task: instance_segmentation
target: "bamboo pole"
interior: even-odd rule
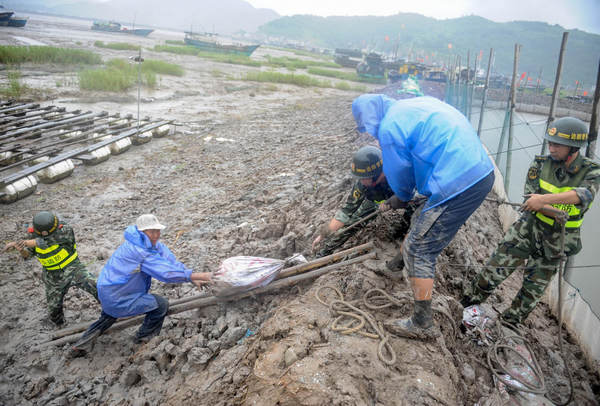
[[[595,159],[596,155],[596,146],[598,134],[598,117],[599,111],[600,89],[600,59],[598,69],[594,95],[592,107],[592,113],[590,123],[588,139],[589,143],[586,151],[586,155],[588,158]]]
[[[466,69],[467,69],[464,88],[463,91],[463,114],[468,117],[468,94],[469,90],[470,68],[470,49],[468,49],[467,52],[467,60]]]
[[[513,71],[513,76],[511,88],[510,113],[509,133],[507,150],[506,173],[504,179],[505,186],[505,190],[508,195],[509,189],[512,165],[512,152],[513,136],[514,114],[516,103],[516,95],[517,91],[516,86],[516,77],[518,73],[518,64],[521,45],[515,44],[514,56]]]
[[[198,300],[171,306],[167,314],[170,315],[179,313],[224,302],[239,300],[245,298],[291,286],[299,282],[316,278],[336,269],[364,261],[376,257],[376,253],[373,251],[356,258],[338,263],[306,273],[278,280],[264,287],[234,295],[226,297],[220,297],[212,296],[199,298]],[[145,318],[145,314],[120,321],[111,326],[104,334],[124,329],[138,324]],[[80,338],[80,334],[72,334],[40,344],[39,349],[75,342]]]
[[[12,113],[19,110],[28,109],[35,109],[39,107],[40,105],[35,103],[31,103],[27,104],[23,103],[18,105],[0,109],[0,114],[6,115],[6,113]]]
[[[557,68],[551,103],[547,121],[545,129],[545,133],[547,132],[550,125],[554,119],[554,111],[555,111],[560,92],[560,81],[562,69],[562,65],[568,37],[569,32],[564,32],[562,39]],[[541,155],[546,155],[547,142],[544,138],[542,145],[541,151]]]
[[[493,56],[494,53],[493,48],[490,48],[490,52],[486,76],[483,92],[482,101],[480,111],[478,127],[477,133],[480,138],[482,129],[483,119],[485,108],[487,98],[487,94],[489,86],[489,81],[490,75]]]

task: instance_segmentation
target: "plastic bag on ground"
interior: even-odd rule
[[[465,307],[463,311],[463,318],[462,322],[466,329],[466,334],[476,340],[479,345],[490,345],[493,340],[494,342],[493,329],[496,323],[498,315],[489,305],[483,304]]]
[[[308,261],[300,254],[296,254],[284,260],[249,256],[241,256],[231,257],[224,260],[217,271],[213,274],[211,287],[212,291],[215,296],[227,296],[265,286],[274,280],[284,267],[301,263],[305,263]]]

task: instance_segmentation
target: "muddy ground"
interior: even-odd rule
[[[7,405],[156,405],[160,404],[219,405],[454,405],[493,404],[494,382],[484,360],[487,349],[451,327],[445,316],[436,318],[445,335],[430,343],[389,337],[398,360],[390,367],[377,358],[377,340],[354,334],[345,336],[330,329],[333,316],[314,296],[320,287],[333,286],[358,306],[363,296],[372,287],[400,296],[409,289],[405,279],[384,275],[385,262],[396,254],[399,244],[390,230],[398,215],[393,213],[381,217],[348,242],[347,247],[374,240],[378,257],[278,292],[182,313],[167,318],[161,335],[144,345],[133,344],[134,327],[100,337],[91,353],[77,359],[68,356],[69,346],[40,348],[55,328],[47,319],[40,265],[33,260],[23,261],[13,252],[0,256],[0,403]],[[157,54],[145,50],[146,57],[167,60],[183,65],[187,74],[181,78],[163,77],[158,91],[142,90],[144,116],[173,119],[180,123],[175,134],[137,147],[94,167],[77,166],[73,175],[53,185],[40,184],[35,194],[13,204],[0,206],[0,239],[3,243],[22,236],[35,211],[52,209],[75,228],[80,258],[95,275],[122,240],[122,231],[142,213],[153,212],[168,226],[162,238],[180,260],[197,271],[215,271],[222,260],[238,254],[282,258],[300,251],[308,257],[316,229],[332,216],[352,184],[347,165],[354,150],[370,140],[356,135],[349,107],[356,93],[281,85],[256,84],[227,79],[249,68],[215,63],[188,56]],[[484,202],[438,259],[435,297],[448,298],[450,315],[459,320],[461,311],[451,298],[458,298],[461,287],[487,258],[502,235],[495,204]],[[59,66],[25,66],[21,68],[25,84],[40,89],[34,96],[46,103],[92,110],[136,114],[135,91],[122,95],[79,92],[73,71]],[[80,21],[39,16],[31,19],[25,30],[2,29],[1,44],[22,44],[23,37],[53,45],[92,49],[94,40],[140,42],[147,48],[166,39],[178,39],[177,34],[158,32],[145,39],[125,39],[118,35],[93,33]],[[554,398],[567,394],[566,374],[557,349],[557,324],[545,304],[540,304],[525,324],[522,334],[531,342]],[[600,393],[598,365],[587,365],[578,346],[569,337],[565,343],[568,366],[574,375],[577,405],[592,405]],[[100,308],[87,293],[72,288],[64,303],[67,326],[97,318]],[[199,293],[192,285],[169,285],[154,281],[152,290],[173,300]],[[489,299],[499,310],[507,307],[518,286],[518,278],[511,278]],[[369,312],[379,321],[410,314],[410,305]],[[105,58],[129,56],[127,52],[94,49]],[[260,48],[253,58],[282,51]]]

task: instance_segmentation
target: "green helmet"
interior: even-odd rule
[[[356,151],[353,157],[351,168],[352,175],[359,178],[373,178],[379,176],[382,172],[383,169],[382,154],[380,149],[374,146],[365,146]]]
[[[588,129],[584,122],[574,117],[563,117],[552,122],[548,128],[548,130],[544,137],[545,140],[558,144],[579,148],[580,148],[586,145],[588,137]]]
[[[58,218],[52,213],[47,211],[43,211],[36,214],[33,219],[33,228],[36,233],[40,235],[48,235],[52,233],[57,229],[58,225]]]

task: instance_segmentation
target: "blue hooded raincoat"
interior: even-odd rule
[[[376,94],[364,94],[355,99],[352,105],[353,114],[360,132],[367,132],[378,140],[382,151],[384,172],[391,188],[401,200],[408,201],[413,197],[415,190],[429,198],[424,211],[439,205],[468,189],[493,171],[493,165],[469,121],[458,111],[449,105],[431,97],[421,97],[396,101],[384,95]]]
[[[115,318],[131,316],[146,313],[157,308],[158,304],[153,296],[149,292],[152,277],[167,283],[174,283],[189,282],[192,271],[179,262],[165,245],[158,241],[154,248],[149,238],[135,226],[128,226],[124,233],[125,240],[112,255],[102,270],[97,281],[98,294],[104,312]]]

